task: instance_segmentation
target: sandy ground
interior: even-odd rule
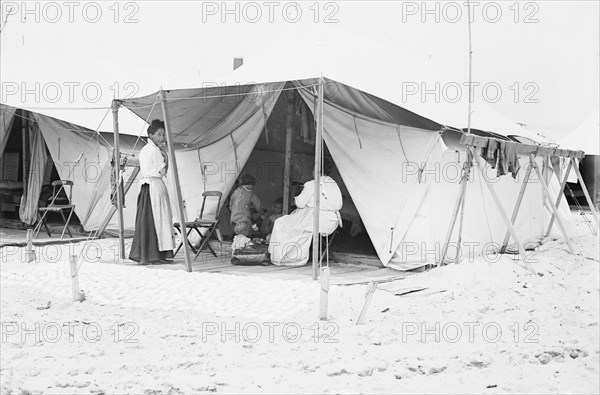
[[[376,292],[363,325],[353,323],[364,299],[365,285],[330,288],[330,322],[318,321],[319,284],[311,281],[269,280],[257,277],[164,270],[96,262],[114,256],[114,240],[103,240],[90,247],[81,245],[48,247],[38,252],[39,262],[22,264],[23,250],[2,248],[1,283],[1,321],[2,325],[0,383],[1,394],[145,393],[164,394],[213,392],[226,393],[600,393],[599,279],[598,238],[593,236],[579,214],[573,214],[577,226],[572,240],[577,256],[570,255],[562,241],[547,242],[535,253],[537,277],[515,264],[510,256],[494,257],[495,263],[482,258],[421,273],[402,281],[408,286],[428,288],[426,292],[398,296],[380,289]],[[71,301],[68,255],[84,251],[87,258],[80,267],[80,284],[88,299],[82,303]]]

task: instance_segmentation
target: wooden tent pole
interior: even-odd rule
[[[467,184],[470,172],[471,163],[467,161],[464,163],[462,176],[459,188],[459,192],[456,199],[449,226],[442,247],[442,252],[440,260],[437,264],[438,267],[444,262],[448,249],[451,236],[454,229],[459,209],[460,209],[465,197],[466,193]],[[466,156],[469,157],[470,153]],[[460,234],[459,237],[460,240]]]
[[[558,209],[561,201],[564,194],[564,191],[567,181],[569,175],[573,164],[572,160],[570,160],[566,171],[564,177],[562,181],[559,179],[560,183],[561,181],[560,188],[556,201],[555,207]],[[549,224],[545,237],[549,237],[555,220],[555,216],[554,213],[553,213],[551,218]]]
[[[288,100],[287,107],[286,136],[285,152],[284,173],[284,180],[283,203],[283,214],[289,214],[290,198],[290,174],[292,146],[293,118],[293,104],[294,104],[292,100]]]
[[[521,205],[532,170],[531,163],[528,167],[515,204],[511,218],[511,223],[514,225]],[[502,245],[500,252],[502,254],[504,254],[509,241],[510,233],[507,229]]]
[[[579,169],[579,165],[576,159],[572,158],[573,163],[573,167],[577,175],[579,182],[591,211],[596,222],[596,227],[594,230],[594,234],[597,234],[597,230],[600,225],[599,222],[598,214],[593,203]]]
[[[469,96],[468,109],[467,130],[467,134],[471,134],[471,127],[472,105],[473,101],[472,92],[472,39],[471,27],[470,7],[468,7],[468,17],[467,22],[468,26],[469,48]],[[457,264],[461,254],[462,232],[463,227],[467,185],[466,182],[463,191],[460,206],[460,216],[457,243],[457,252],[455,260]],[[466,174],[467,181],[470,174],[470,170],[472,159],[471,151],[467,149],[467,161],[464,165],[464,170]],[[442,263],[446,256],[449,240],[445,243],[445,250],[444,255],[441,259]],[[467,7],[468,5],[468,0],[467,1]]]
[[[447,252],[450,240],[456,221],[459,210],[466,191],[466,179],[464,175],[461,181],[458,195],[455,203],[450,222],[442,248],[442,252],[440,260],[437,264],[438,267],[444,262]]]
[[[313,280],[317,280],[319,276],[319,265],[320,257],[319,246],[320,240],[319,225],[320,203],[320,185],[321,163],[322,149],[323,127],[323,95],[324,97],[323,77],[319,77],[318,100],[318,106],[315,148],[314,179],[314,213],[313,236],[313,245],[312,266]]]
[[[119,240],[119,259],[125,259],[124,225],[121,189],[119,188],[121,176],[120,165],[120,157],[119,134],[118,111],[120,106],[117,100],[113,100],[112,103],[113,125],[114,139],[115,161],[116,162],[115,169],[115,177],[117,184],[117,206],[118,218]]]
[[[528,260],[522,243],[506,212],[503,207],[502,203],[495,190],[493,184],[488,181],[484,174],[483,166],[481,165],[482,161],[476,151],[473,147],[469,147],[474,157],[477,161],[480,172],[483,179],[494,201],[496,206],[500,213],[502,218],[510,233],[512,237],[517,243],[518,248],[522,259],[526,267],[532,274],[537,274],[533,268]]]
[[[465,185],[460,208],[461,212],[459,223],[458,235],[457,242],[457,252],[456,259],[455,263],[457,263],[460,258],[461,254],[462,232],[463,227],[465,206],[466,196],[467,182],[465,182]],[[465,169],[467,181],[470,175],[471,168],[472,164],[472,156],[470,150],[467,150],[467,161],[465,164]]]
[[[170,124],[166,102],[167,100],[165,91],[161,90],[161,104],[165,126],[165,133],[167,141],[170,166],[172,166],[172,172],[174,177],[175,187],[177,198],[181,229],[181,240],[184,251],[185,262],[187,271],[192,273],[192,267],[190,258],[188,240],[187,238],[186,221],[178,171],[171,132]]]
[[[562,220],[558,214],[557,208],[554,206],[549,189],[544,179],[544,177],[541,173],[535,161],[533,152],[530,156],[530,162],[534,169],[542,187],[542,193],[544,198],[547,199],[556,219],[556,220],[571,253],[575,254],[574,250],[562,221]]]

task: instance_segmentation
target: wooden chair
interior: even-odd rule
[[[38,212],[41,216],[36,227],[36,239],[43,224],[49,237],[53,237],[48,226],[46,217],[49,212],[59,212],[63,218],[64,226],[61,235],[61,239],[63,238],[65,231],[68,233],[71,238],[73,237],[68,227],[68,225],[74,211],[75,205],[71,204],[72,198],[72,194],[73,182],[69,180],[57,180],[52,183],[53,190],[51,202],[45,207],[39,207]],[[65,190],[68,186],[68,201],[64,204],[60,204],[62,199],[58,197],[61,191]],[[69,211],[69,215],[66,219],[64,213],[65,210]]]
[[[329,266],[330,257],[333,262],[336,262],[336,258],[334,254],[330,252],[330,248],[335,237],[339,232],[339,227],[329,234],[323,233],[319,233],[320,239],[320,262],[325,262]],[[308,256],[308,263],[312,263],[313,249],[313,245],[311,241]]]
[[[322,248],[321,254],[320,261],[323,262],[323,258],[326,258],[326,262],[327,266],[329,266],[329,262],[330,254],[329,250],[332,243],[334,239],[338,232],[338,229],[334,230],[331,234],[328,234],[320,233],[321,241],[321,250]],[[333,254],[331,254],[332,256],[333,258]]]
[[[208,242],[215,231],[217,232],[217,236],[222,246],[222,237],[218,229],[220,212],[221,206],[222,192],[218,191],[207,191],[202,194],[203,200],[199,217],[194,221],[185,223],[187,230],[188,240],[188,244],[195,254],[195,259],[196,259],[205,246],[210,251],[214,257],[218,256]],[[207,198],[217,198],[217,208],[215,216],[206,217],[204,212],[206,205]],[[197,232],[200,238],[200,244],[196,250],[189,240],[189,236],[194,229]],[[176,222],[174,226],[180,234],[182,233],[181,224]],[[174,253],[175,256],[182,246],[182,242],[180,242]],[[201,229],[205,229],[205,235],[202,234]]]

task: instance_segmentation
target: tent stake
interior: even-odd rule
[[[571,253],[575,254],[574,250],[565,228],[561,218],[558,214],[557,208],[554,206],[549,189],[534,159],[534,154],[530,154],[530,161],[539,179],[540,183],[542,187],[542,192],[543,196],[547,199],[556,219],[560,230]]]
[[[481,166],[482,161],[474,148],[470,146],[469,148],[472,152],[473,156],[477,161],[480,172],[483,179],[489,191],[492,196],[496,206],[501,215],[501,216],[511,235],[516,242],[523,262],[528,270],[533,274],[537,274],[531,265],[527,257],[525,252],[524,247],[518,235],[502,205],[502,203],[495,190],[493,184],[488,181],[484,174],[484,170],[482,164]]]
[[[319,80],[317,122],[315,148],[314,179],[314,213],[313,236],[313,245],[312,266],[313,280],[317,280],[319,275],[320,250],[319,246],[320,242],[319,224],[320,204],[320,185],[321,163],[322,150],[323,128],[323,97],[324,93],[323,88],[323,77],[321,76]]]
[[[594,230],[594,234],[597,235],[597,230],[600,225],[599,222],[598,214],[595,208],[584,181],[579,169],[579,165],[574,157],[571,159],[573,162],[573,167],[576,173],[581,187],[583,191],[587,201],[596,223],[596,227]]]
[[[115,178],[118,186],[120,184],[121,175],[120,166],[120,157],[119,134],[118,111],[120,106],[117,100],[113,100],[112,104],[113,124],[114,138],[115,160],[116,164],[115,169]],[[121,191],[119,187],[117,187],[117,206],[118,218],[119,240],[119,259],[125,259],[124,225],[122,201]]]
[[[355,321],[355,325],[359,325],[363,322],[372,299],[377,288],[378,283],[372,281],[368,284],[365,295],[365,300],[361,310]]]
[[[189,247],[188,243],[186,225],[185,226],[186,219],[181,191],[179,176],[177,166],[171,132],[170,124],[166,102],[167,100],[165,91],[161,90],[161,103],[165,127],[165,133],[167,141],[170,165],[172,166],[172,171],[175,183],[175,186],[177,197],[181,229],[181,235],[187,272],[192,272],[192,268],[189,251]]]
[[[570,160],[566,171],[564,177],[562,181],[558,180],[561,182],[561,186],[557,197],[555,206],[558,210],[560,203],[564,194],[564,190],[573,164],[572,160]],[[554,224],[555,218],[554,212],[551,218],[549,224],[545,237],[549,237],[550,234]]]
[[[527,169],[525,176],[515,204],[511,218],[511,222],[514,226],[520,207],[529,179],[531,174],[532,167],[530,163]],[[510,233],[507,229],[500,252],[502,254],[504,254],[509,241]]]
[[[78,278],[77,255],[70,255],[69,257],[70,267],[70,271],[72,283],[72,300],[81,302],[85,299],[84,294],[80,291]]]
[[[328,320],[328,297],[330,282],[330,269],[327,265],[327,267],[322,268],[321,281],[320,304],[320,315],[319,313],[320,320]]]
[[[25,251],[25,260],[28,264],[36,259],[35,251],[33,248],[32,240],[33,238],[33,230],[28,228],[26,236],[27,243]]]

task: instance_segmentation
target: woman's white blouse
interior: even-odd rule
[[[165,161],[161,152],[160,148],[153,143],[149,138],[147,143],[140,151],[139,157],[140,167],[140,182],[143,184],[148,183],[147,179],[150,178],[162,177],[160,172],[166,165]]]

